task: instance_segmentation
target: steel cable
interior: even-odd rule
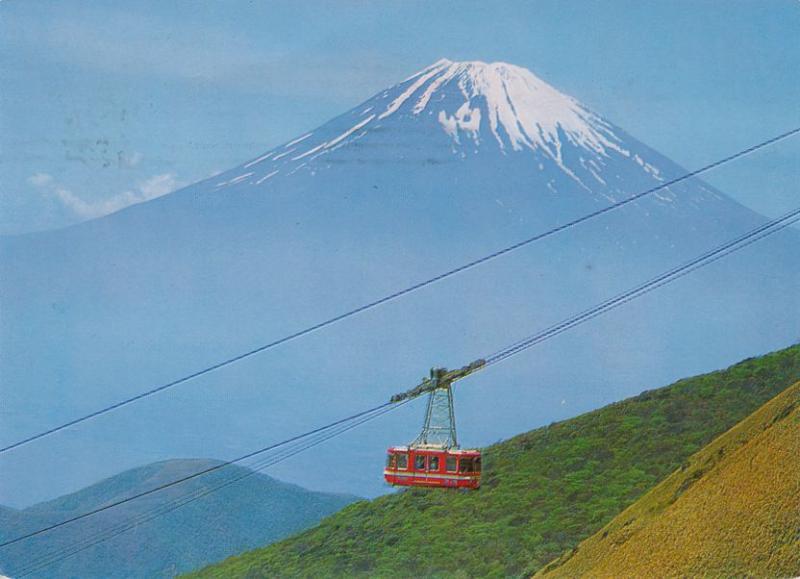
[[[650,280],[563,321],[543,331],[515,343],[485,358],[487,362],[484,368],[498,363],[531,347],[617,307],[693,272],[781,230],[800,220],[800,208],[797,208],[701,255]],[[407,399],[398,404],[386,403],[305,433],[226,462],[101,507],[0,544],[0,548],[7,546],[136,499],[225,467],[229,465],[266,452],[342,426],[345,431],[360,424],[347,424],[361,419],[370,420],[411,400]],[[300,447],[296,452],[288,451],[288,457],[312,447],[327,439],[323,433],[322,440]],[[173,506],[177,509],[184,504],[179,498]],[[127,530],[138,523],[127,524],[120,532]],[[327,433],[330,437],[339,436],[337,432]],[[218,487],[231,485],[235,480]],[[210,494],[215,488],[201,495]],[[185,504],[197,499],[190,498]],[[101,538],[96,542],[101,542],[107,538]],[[175,509],[169,508],[165,513]]]
[[[641,198],[707,172],[800,133],[800,126],[735,153],[639,193],[506,247],[363,305],[238,355],[226,359],[185,376],[104,407],[12,443],[0,448],[0,454],[4,453],[27,444],[156,394],[252,356],[312,333],[343,320],[399,298],[435,283],[517,250],[533,243],[629,204]]]

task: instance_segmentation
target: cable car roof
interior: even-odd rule
[[[452,455],[463,455],[480,456],[482,452],[478,449],[452,449],[454,448],[447,449],[440,447],[436,447],[432,446],[428,447],[413,447],[406,445],[402,446],[395,446],[388,448],[389,452],[406,452],[410,450],[417,452],[445,452]]]

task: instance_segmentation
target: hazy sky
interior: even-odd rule
[[[521,1],[513,2],[341,0],[337,2],[139,1],[131,3],[28,0],[5,0],[0,5],[2,168],[0,175],[0,234],[60,226],[97,216],[161,194],[229,167],[307,131],[443,56],[455,60],[501,60],[524,66],[689,169],[800,124],[800,2],[796,0]],[[797,205],[799,138],[707,176],[713,184],[758,211],[773,216]]]

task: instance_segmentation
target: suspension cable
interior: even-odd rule
[[[800,221],[800,208],[795,209],[703,254],[650,280],[563,321],[539,333],[528,337],[496,352],[485,358],[486,362],[475,370],[475,372],[498,363],[531,347],[617,307],[678,279],[784,229],[794,223]],[[82,514],[5,542],[0,544],[0,548],[5,547],[114,507],[219,469],[232,464],[330,429],[334,427],[383,410],[393,405],[399,407],[415,397],[409,397],[398,403],[388,402],[308,432],[244,455],[238,458],[203,470]]]
[[[781,230],[800,220],[800,208],[796,208],[745,233],[651,279],[646,282],[566,319],[536,334],[526,337],[487,356],[478,359],[460,369],[448,372],[444,369],[440,369],[449,379],[449,384],[485,369],[525,350],[636,298],[676,280]],[[392,396],[390,401],[395,402],[416,397],[434,391],[438,385],[433,381],[426,379],[415,387]]]
[[[800,220],[800,207],[777,218],[707,252],[698,257],[655,277],[636,287],[620,294],[538,333],[523,339],[486,357],[486,364],[481,369],[498,363],[558,334],[595,317],[676,280],[781,230]]]
[[[192,373],[45,430],[0,448],[0,454],[4,453],[133,403],[278,346],[302,337],[379,306],[500,257],[533,243],[629,204],[639,199],[719,167],[800,133],[800,126],[768,139],[718,160],[602,208],[479,258],[456,267],[435,276],[333,317],[238,355],[223,360]]]

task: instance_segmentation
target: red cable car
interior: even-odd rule
[[[403,486],[478,489],[480,485],[481,467],[481,450],[460,450],[457,443],[452,392],[451,386],[453,382],[477,370],[485,364],[485,360],[479,360],[467,366],[450,372],[442,368],[431,370],[430,378],[425,378],[420,385],[409,391],[392,397],[393,403],[429,392],[424,425],[421,434],[408,446],[389,447],[384,477],[390,485]]]
[[[480,487],[481,455],[480,450],[469,450],[422,448],[399,446],[388,449],[387,465],[384,471],[385,480],[390,484],[397,486],[415,486],[476,489]]]

